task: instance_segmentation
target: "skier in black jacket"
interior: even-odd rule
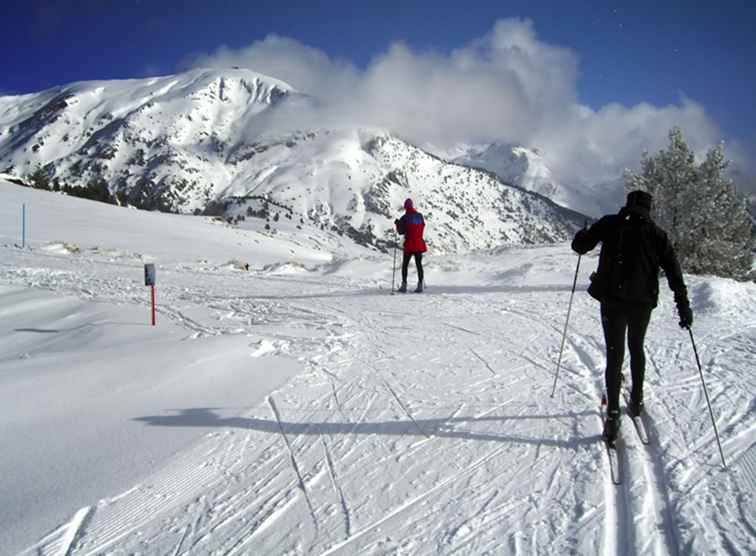
[[[620,375],[624,357],[624,344],[626,331],[631,363],[632,388],[629,412],[634,417],[643,412],[643,384],[645,367],[644,338],[653,308],[657,306],[659,289],[658,283],[659,269],[664,269],[669,287],[674,293],[681,327],[690,328],[693,318],[680,266],[666,233],[650,219],[652,195],[638,189],[628,194],[626,204],[617,215],[606,215],[587,229],[579,230],[572,242],[572,249],[582,255],[602,243],[597,272],[592,275],[588,293],[601,302],[601,316],[607,354],[605,377],[608,402],[608,416],[604,426],[604,437],[611,442],[615,441],[619,428],[619,405]]]

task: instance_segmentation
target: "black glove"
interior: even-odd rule
[[[586,253],[587,251],[580,246],[580,244],[586,241],[586,237],[588,233],[587,229],[583,228],[576,233],[573,240],[571,244],[571,248],[576,252],[581,255]]]
[[[677,307],[678,312],[680,320],[679,323],[680,327],[688,329],[692,325],[693,321],[693,313],[690,307],[687,303],[680,303]]]
[[[586,241],[588,233],[588,230],[584,228],[580,230],[575,234],[574,241],[581,242]]]
[[[399,223],[399,219],[395,219],[394,223],[396,224],[394,225],[398,225]]]

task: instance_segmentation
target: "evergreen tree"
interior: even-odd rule
[[[39,189],[50,189],[50,182],[48,174],[41,166],[37,165],[35,171],[29,175],[27,179],[30,183],[32,188]]]
[[[669,146],[654,156],[643,155],[640,174],[627,173],[625,186],[627,190],[641,189],[652,194],[654,198],[652,216],[655,222],[667,232],[683,268],[688,272],[742,278],[751,270],[753,245],[752,226],[745,198],[737,193],[726,172],[729,163],[721,145],[709,150],[704,161],[697,165],[693,153],[685,142],[680,128],[673,128],[669,134]]]

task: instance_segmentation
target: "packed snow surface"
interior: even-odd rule
[[[597,257],[582,257],[555,397],[550,397],[577,258],[565,244],[453,256],[426,255],[427,292],[391,296],[392,256],[351,246],[332,235],[265,234],[248,222],[244,230],[201,217],[147,213],[31,190],[0,182],[0,440],[0,554],[756,554],[756,375],[756,285],[708,277],[687,277],[696,320],[693,329],[727,465],[722,466],[689,336],[677,326],[671,293],[664,289],[650,325],[646,347],[649,447],[641,444],[629,418],[623,416],[621,486],[612,485],[606,452],[599,435],[604,356],[598,306],[584,291]],[[149,327],[149,290],[143,284],[143,263],[157,264],[158,326]],[[21,205],[26,203],[31,229],[24,248],[20,247]]]

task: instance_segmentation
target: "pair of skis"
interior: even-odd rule
[[[602,436],[606,450],[610,465],[611,478],[614,485],[621,485],[621,481],[622,459],[619,448],[621,448],[623,444],[622,438],[618,436],[612,443]],[[642,416],[630,416],[635,431],[641,443],[646,446],[650,443],[645,425]],[[606,403],[606,396],[602,396],[601,410],[602,420],[606,419],[605,411]],[[631,405],[629,399],[625,394],[625,401],[627,406]]]
[[[422,293],[425,291],[423,290],[407,290],[403,291],[399,290],[396,290],[396,292],[391,291],[393,296],[396,293],[402,294],[411,293]]]

